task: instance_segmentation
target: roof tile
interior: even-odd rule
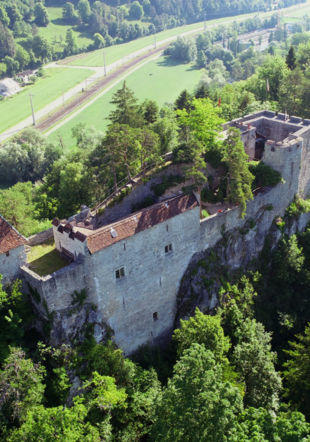
[[[95,253],[111,245],[165,221],[177,215],[197,207],[199,204],[197,200],[193,194],[189,195],[182,195],[158,204],[157,204],[133,214],[126,218],[104,227],[98,229],[87,236],[87,242],[88,248],[91,253]],[[117,232],[115,237],[115,235],[113,231]]]
[[[27,243],[27,240],[20,234],[0,215],[0,253],[5,253],[9,251]]]

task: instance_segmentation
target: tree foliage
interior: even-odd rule
[[[222,160],[226,163],[228,171],[227,172],[227,199],[232,203],[240,205],[241,209],[241,216],[245,215],[247,201],[253,199],[252,188],[252,183],[254,178],[249,169],[248,157],[245,152],[243,143],[240,138],[240,132],[234,128],[229,128],[228,131],[227,137],[224,141],[223,146],[223,153]]]

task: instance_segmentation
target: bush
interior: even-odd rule
[[[305,213],[310,212],[310,200],[305,200],[301,198],[297,197],[296,197],[292,203],[288,206],[286,210],[285,215],[287,218],[292,218],[297,217],[303,213]]]
[[[206,209],[203,209],[201,213],[201,219],[205,219],[206,218],[209,216],[210,216],[210,215]]]
[[[184,182],[184,178],[182,176],[178,175],[167,175],[169,176],[164,176],[162,177],[162,181],[161,183],[152,185],[151,189],[157,197],[159,197],[164,194],[167,189],[176,185]]]
[[[249,171],[255,176],[254,180],[252,184],[252,188],[253,190],[260,187],[273,187],[280,183],[282,179],[280,173],[269,166],[261,162],[252,161],[249,166]]]

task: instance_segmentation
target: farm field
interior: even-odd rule
[[[155,100],[160,107],[167,102],[173,103],[182,90],[187,89],[191,91],[197,86],[203,74],[203,70],[193,69],[191,65],[185,64],[168,64],[163,56],[146,64],[126,78],[126,83],[135,93],[140,102],[147,98]],[[74,141],[72,137],[71,131],[73,127],[80,123],[85,123],[86,125],[93,126],[99,130],[103,130],[107,126],[108,122],[107,118],[113,106],[110,103],[113,93],[120,88],[121,84],[120,82],[116,86],[79,114],[74,118],[57,130],[54,131],[49,137],[50,141],[58,142],[60,136],[66,150],[71,149],[74,145]]]
[[[154,44],[155,35],[149,35],[151,36],[144,37],[125,43],[93,51],[89,53],[79,55],[67,63],[70,65],[77,66],[91,66],[95,67],[104,65],[103,56],[103,51],[106,56],[106,63],[110,64],[120,59],[133,52],[140,50],[147,46]],[[164,40],[171,37],[176,36],[185,32],[193,31],[204,26],[204,22],[200,22],[192,24],[170,29],[156,34],[157,42]],[[206,27],[213,25],[219,24],[224,21],[231,21],[253,15],[254,14],[245,14],[240,16],[220,18],[222,19],[211,20],[206,22]]]
[[[54,45],[56,49],[61,49],[65,41],[66,35],[67,30],[72,27],[69,25],[63,24],[62,17],[62,7],[47,7],[48,14],[50,21],[47,27],[42,27],[38,28],[40,35],[45,38]],[[77,41],[78,45],[86,48],[93,41],[88,34],[76,31],[74,27],[72,29]]]
[[[33,94],[33,103],[35,111],[39,110],[60,96],[66,91],[93,74],[93,70],[83,69],[57,68],[52,68],[50,69],[44,69],[44,77],[38,78],[35,84],[24,87],[17,95],[7,98],[0,102],[0,112],[1,116],[0,123],[0,131],[3,131],[11,127],[31,115],[31,111],[29,97],[29,93]]]
[[[142,49],[147,46],[154,44],[154,35],[150,35],[130,42],[108,47],[106,48],[79,55],[71,59],[68,59],[68,64],[75,66],[88,66],[99,67],[104,65],[103,52],[105,53],[107,65],[113,63],[131,53]],[[185,32],[193,31],[203,27],[205,22],[207,28],[224,22],[238,20],[253,16],[253,12],[249,14],[242,14],[242,15],[211,20],[204,22],[195,23],[167,30],[156,34],[157,43],[168,38],[179,35]],[[288,15],[297,15],[301,17],[308,12],[310,14],[310,0],[302,6],[298,5],[283,10],[283,14]],[[271,15],[274,11],[261,14],[264,16]]]

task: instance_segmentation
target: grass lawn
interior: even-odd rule
[[[62,95],[62,93],[70,89],[83,80],[93,74],[93,71],[85,69],[53,68],[43,70],[45,71],[44,77],[39,77],[35,84],[25,87],[17,94],[11,97],[6,98],[0,102],[0,113],[1,117],[0,122],[0,131],[3,131],[11,127],[31,115],[31,110],[29,98],[30,91],[34,95],[33,100],[34,110],[37,111]]]
[[[79,56],[74,60],[68,63],[71,65],[80,66],[103,66],[103,51],[105,52],[106,58],[106,63],[110,64],[118,60],[131,53],[150,45],[154,44],[154,35],[149,35],[151,36],[144,37],[125,43],[108,47],[107,48],[94,51]],[[157,42],[164,40],[170,37],[176,36],[182,33],[198,29],[204,26],[204,22],[200,22],[171,29],[157,33],[156,36]],[[254,14],[244,14],[244,15],[233,17],[227,17],[219,19],[207,21],[206,23],[207,29],[209,25],[219,24],[224,21],[230,20],[232,21],[242,17],[245,19]]]
[[[106,57],[106,63],[110,64],[120,59],[129,54],[154,43],[154,35],[150,35],[130,42],[108,47],[104,49]],[[69,62],[70,65],[83,66],[103,66],[103,49],[101,49],[81,55]],[[167,30],[156,34],[157,41],[165,40],[170,37],[176,36],[182,33],[200,28],[204,25],[204,21]],[[310,12],[310,3],[309,0],[303,5],[296,5],[282,10],[284,15],[288,14],[294,16],[302,16]],[[250,13],[237,16],[210,20],[206,21],[207,28],[213,25],[220,24],[226,21],[232,21],[239,19],[245,19],[248,17],[253,17],[254,13]],[[270,15],[276,13],[276,11],[269,12],[260,14],[261,17]]]
[[[53,44],[56,50],[61,50],[65,41],[67,30],[72,26],[63,23],[62,16],[62,7],[47,7],[48,14],[50,22],[47,27],[39,27],[38,29],[40,35],[46,38],[49,42]],[[72,29],[77,41],[79,47],[87,47],[93,41],[88,34],[77,31],[74,26]]]
[[[160,107],[166,102],[173,102],[183,89],[187,89],[191,91],[196,87],[202,76],[203,70],[193,69],[190,64],[180,64],[168,63],[163,56],[158,59],[151,61],[127,77],[126,80],[128,86],[133,89],[138,99],[142,101],[147,98],[155,100]],[[106,94],[66,124],[59,129],[52,133],[49,137],[50,141],[58,142],[60,135],[66,149],[72,149],[74,142],[71,133],[72,128],[79,123],[83,123],[93,126],[101,131],[107,126],[108,122],[107,118],[113,106],[110,103],[113,93],[120,88],[121,82]]]
[[[27,254],[27,258],[29,265],[30,269],[36,273],[41,276],[45,276],[50,274],[68,265],[68,261],[61,257],[59,253],[55,248],[54,239],[43,244],[37,246],[31,247],[31,251]]]

